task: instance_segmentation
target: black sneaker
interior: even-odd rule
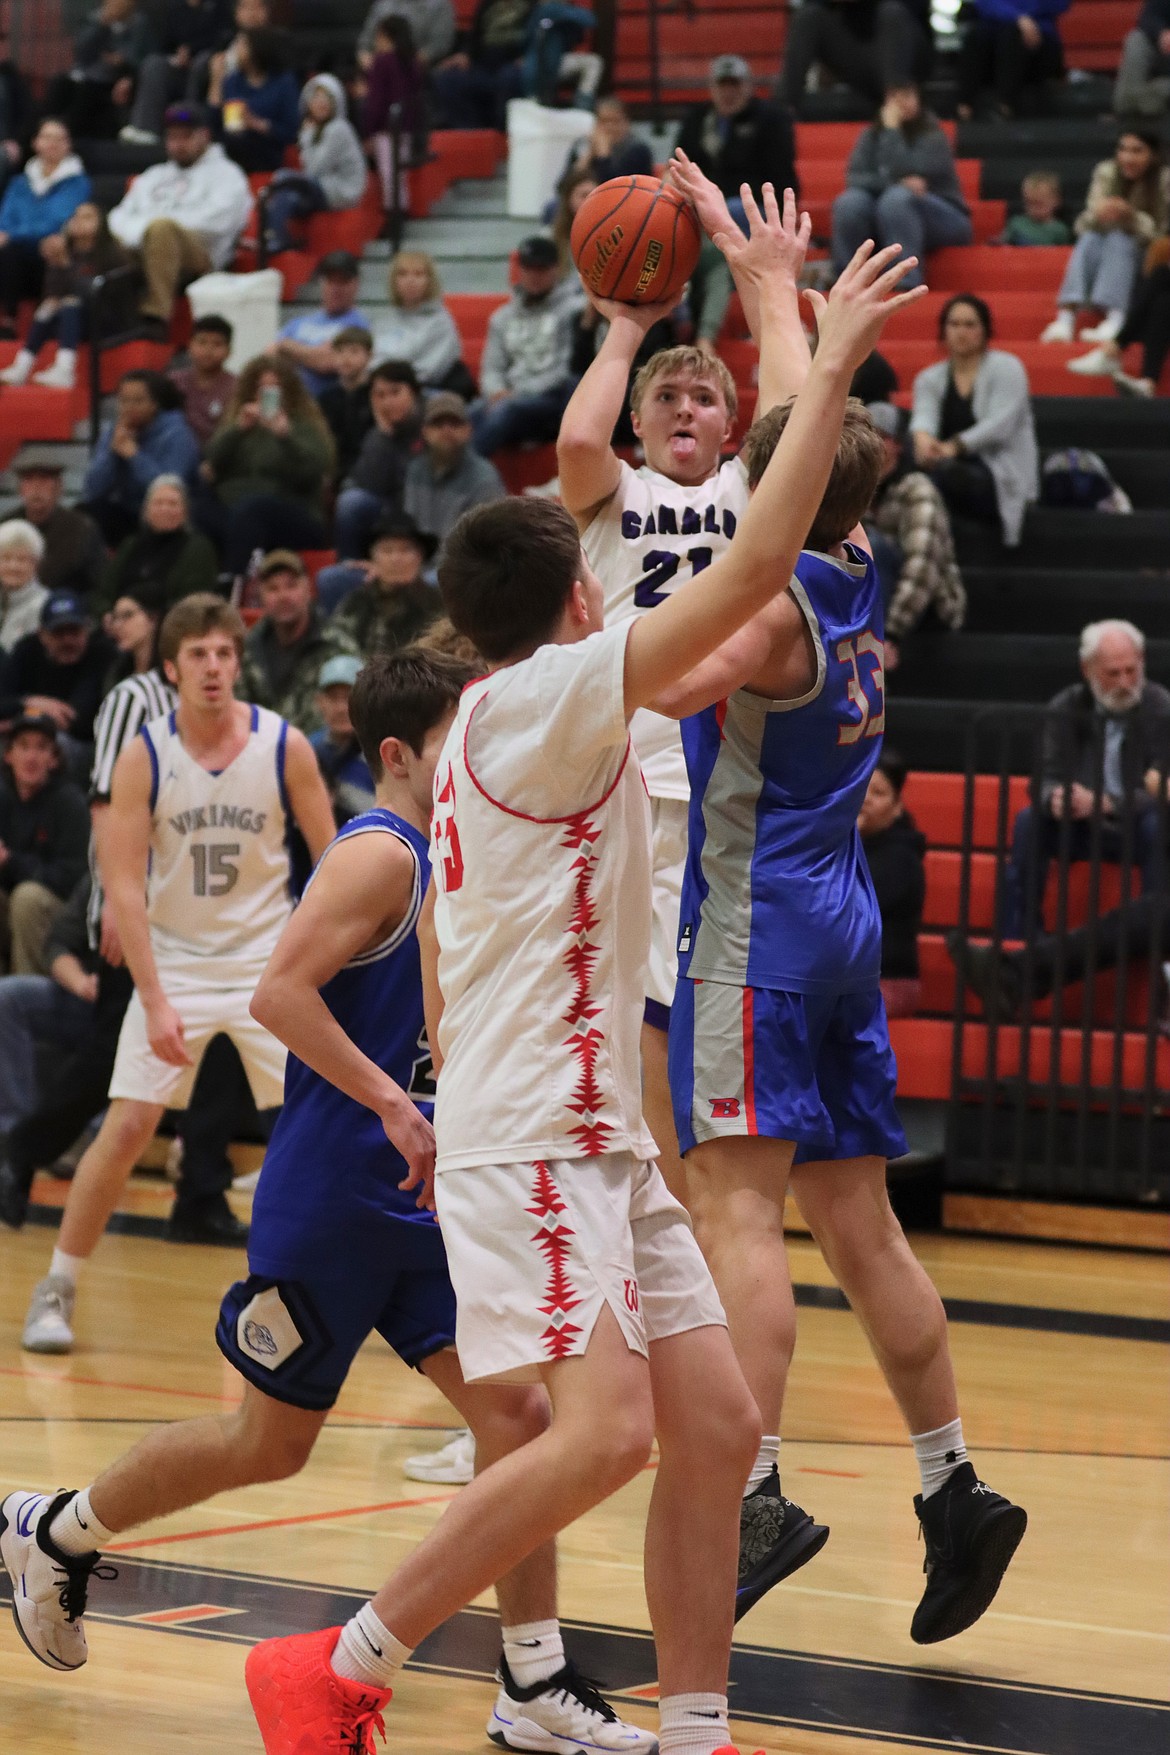
[[[736,1622],[748,1612],[768,1590],[812,1559],[824,1545],[830,1533],[828,1527],[816,1524],[806,1511],[782,1495],[777,1466],[773,1466],[767,1478],[743,1500],[740,1517],[740,1550],[735,1612]]]
[[[1027,1526],[1027,1513],[980,1481],[969,1461],[959,1465],[944,1486],[927,1500],[916,1494],[914,1504],[926,1547],[924,1567],[928,1582],[911,1624],[911,1637],[918,1644],[933,1644],[952,1637],[973,1625],[989,1607]]]
[[[166,1240],[177,1243],[233,1247],[244,1247],[248,1242],[249,1226],[237,1218],[224,1197],[219,1196],[209,1201],[187,1204],[176,1201],[165,1230]]]
[[[6,1155],[0,1154],[0,1221],[15,1230],[23,1228],[27,1214],[31,1179],[27,1181],[19,1174]]]

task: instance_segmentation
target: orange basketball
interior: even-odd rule
[[[574,219],[570,239],[572,255],[586,288],[597,296],[632,304],[652,303],[677,298],[697,265],[702,235],[694,210],[676,191],[651,177],[631,174],[605,182],[588,196]]]

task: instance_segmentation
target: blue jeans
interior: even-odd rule
[[[1139,274],[1144,247],[1140,240],[1122,231],[1087,232],[1078,239],[1069,258],[1057,298],[1058,306],[1089,306],[1106,311],[1127,310]]]
[[[365,574],[362,569],[348,560],[320,569],[317,575],[316,584],[317,599],[321,612],[327,616],[332,614],[349,593],[365,582]]]
[[[969,215],[944,198],[933,194],[917,195],[901,184],[894,184],[876,196],[864,190],[849,187],[834,199],[832,210],[832,263],[837,274],[843,270],[859,246],[868,238],[873,238],[879,248],[895,242],[902,246],[903,255],[917,256],[919,265],[900,284],[905,289],[923,282],[926,255],[937,248],[970,244],[972,237],[972,223]]]
[[[556,439],[563,413],[573,389],[574,380],[568,379],[547,392],[532,396],[509,396],[496,403],[481,402],[471,413],[474,446],[481,455],[488,456],[505,447],[526,442],[549,443]]]
[[[291,169],[281,168],[275,174],[264,202],[270,251],[276,252],[293,248],[293,242],[289,227],[293,220],[306,218],[316,212],[323,211],[328,205],[324,190],[318,180]]]
[[[1015,818],[1007,861],[1002,874],[1001,929],[1004,938],[1024,938],[1036,931],[1052,860],[1059,854],[1063,824],[1050,814],[1024,807]],[[1135,809],[1132,833],[1132,865],[1140,875],[1142,892],[1148,893],[1158,886],[1159,851],[1157,813],[1152,804]],[[1069,837],[1069,861],[1087,861],[1092,855],[1093,825],[1090,819],[1073,820]],[[1100,859],[1111,864],[1120,864],[1122,853],[1122,825],[1109,819],[1100,825]]]
[[[90,1027],[93,1005],[69,993],[50,977],[38,975],[13,975],[0,979],[0,1137],[8,1134],[23,1118],[36,1110],[40,1084],[37,1061],[38,1051],[48,1048],[63,1054],[79,1044]]]

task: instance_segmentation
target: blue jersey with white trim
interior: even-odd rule
[[[679,975],[737,985],[821,994],[875,987],[880,975],[880,918],[856,824],[884,731],[883,602],[873,560],[848,544],[843,560],[804,550],[789,589],[806,622],[816,660],[816,679],[806,697],[772,701],[743,690],[683,722],[683,739],[692,791],[688,853],[680,912]]]
[[[358,1256],[385,1254],[388,1230],[435,1224],[433,1215],[415,1206],[415,1191],[403,1192],[397,1186],[407,1174],[406,1162],[388,1140],[377,1115],[327,1081],[290,1052],[287,1063],[284,1105],[272,1134],[254,1204],[248,1257],[253,1272],[288,1272],[299,1258],[318,1271],[332,1253],[340,1274]],[[425,1029],[419,950],[415,930],[430,874],[427,837],[390,811],[380,807],[358,814],[342,828],[322,857],[322,864],[338,844],[361,834],[382,833],[395,837],[409,849],[415,866],[413,893],[405,916],[387,940],[357,955],[320,989],[322,998],[349,1038],[408,1093],[428,1120],[433,1115],[434,1075]]]

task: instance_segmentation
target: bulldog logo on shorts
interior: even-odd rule
[[[277,1287],[273,1286],[254,1296],[237,1317],[236,1340],[241,1352],[266,1369],[276,1371],[304,1344],[304,1340]]]
[[[249,1321],[244,1326],[244,1345],[251,1352],[259,1356],[274,1356],[278,1350],[277,1344],[269,1329],[264,1325]]]

